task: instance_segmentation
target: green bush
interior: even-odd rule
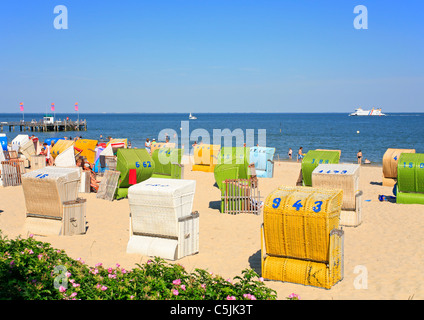
[[[246,300],[250,299],[267,300],[276,300],[276,292],[266,287],[263,281],[253,270],[249,269],[242,271],[242,275],[226,280],[219,276],[215,276],[204,270],[198,269],[189,274],[180,264],[170,264],[159,258],[155,258],[129,271],[122,268],[117,264],[115,268],[104,268],[100,263],[93,267],[88,266],[80,259],[75,260],[67,256],[64,251],[52,248],[50,244],[37,241],[33,238],[10,240],[3,237],[0,230],[0,299],[50,300],[72,299],[91,300],[125,300],[132,299],[137,300]]]

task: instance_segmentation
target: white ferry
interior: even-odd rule
[[[358,108],[352,113],[348,115],[351,116],[385,116],[385,114],[381,112],[381,108],[379,109],[373,108],[370,110],[363,110],[362,108]]]

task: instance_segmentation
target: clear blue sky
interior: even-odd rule
[[[101,1],[65,0],[20,1],[0,0],[0,112],[19,112],[19,102],[25,102],[25,112],[43,112],[54,101],[57,112],[72,112],[77,101],[81,112],[348,112],[359,106],[366,107],[381,106],[385,112],[424,112],[424,0],[391,1],[375,0],[152,0]],[[52,24],[56,16],[53,12],[55,5],[65,5],[68,10],[68,30],[56,30]],[[368,9],[368,30],[356,30],[353,26],[355,15],[353,10],[356,5],[365,5]]]

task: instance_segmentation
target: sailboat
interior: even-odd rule
[[[194,120],[198,118],[194,116],[193,117],[192,113],[190,113],[189,118],[189,119]]]

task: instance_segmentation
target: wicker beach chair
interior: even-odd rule
[[[272,178],[274,174],[274,160],[275,148],[265,147],[250,147],[250,163],[254,163],[257,177],[262,178]]]
[[[416,153],[415,149],[402,149],[388,148],[383,156],[383,168],[382,185],[385,186],[392,187],[396,184],[397,180],[398,170],[398,162],[400,157],[402,153]]]
[[[340,151],[318,150],[309,150],[305,156],[302,160],[301,168],[302,174],[302,180],[303,178],[302,185],[305,186],[312,186],[312,178],[311,176],[314,169],[320,164],[332,164],[339,163],[340,155]]]
[[[163,178],[179,179],[183,179],[184,173],[184,166],[182,163],[183,149],[171,148],[166,147],[162,147],[151,152],[152,159],[155,164],[154,173],[153,171],[152,177]]]
[[[283,186],[274,191],[266,198],[264,210],[264,221],[261,228],[261,255],[262,275],[265,279],[289,282],[329,289],[335,284],[343,279],[343,231],[339,229],[339,221],[343,194],[342,190],[305,187],[287,187]]]
[[[402,153],[399,158],[398,163],[397,175],[396,198],[396,203],[409,204],[424,204],[424,154],[420,153]]]
[[[312,187],[321,188],[334,188],[343,190],[343,200],[340,217],[340,226],[355,227],[360,225],[362,221],[362,192],[359,188],[360,164],[321,164],[316,167],[312,173]]]
[[[193,160],[192,171],[210,172],[214,172],[215,167],[217,163],[218,155],[220,151],[220,145],[200,144],[193,147]]]
[[[127,247],[127,253],[136,253],[151,256],[158,256],[168,260],[176,260],[188,255],[196,254],[199,250],[199,213],[192,213],[193,202],[196,184],[195,180],[183,180],[155,178],[151,178],[138,184],[131,186],[128,191],[128,196],[131,215],[130,220],[130,238]]]
[[[63,224],[69,222],[65,220],[64,212],[65,203],[71,201],[76,201],[78,198],[78,193],[80,181],[80,168],[45,167],[41,169],[35,170],[27,173],[22,176],[22,185],[25,199],[26,211],[26,231],[35,234],[48,235],[52,234],[57,235],[64,235]],[[82,204],[78,219],[78,223],[82,223],[85,218],[84,206]],[[76,219],[75,216],[71,219]]]

